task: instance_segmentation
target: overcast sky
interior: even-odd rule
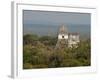
[[[40,11],[34,11],[28,10],[24,10],[24,23],[29,24],[39,24],[37,23],[42,24],[90,24],[90,14],[78,13],[73,13],[69,12],[71,13],[59,12],[50,12],[44,11],[46,12]]]
[[[60,25],[65,24],[63,25],[67,26],[68,30],[71,32],[79,32],[81,34],[90,35],[90,28],[91,30],[90,26],[91,20],[91,15],[88,13],[80,13],[64,12],[56,12],[52,11],[54,12],[50,11],[36,11],[28,10],[24,10],[23,13],[23,19],[24,29],[24,33],[34,33],[41,34],[45,34],[49,31],[48,30],[53,33],[57,32],[58,29]]]

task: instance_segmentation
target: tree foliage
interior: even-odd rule
[[[54,48],[57,42],[57,38],[48,36],[42,36],[40,37],[36,35],[28,34],[26,35],[24,35],[23,40],[23,67],[24,69],[39,68],[48,68],[63,67],[70,67],[83,66],[87,66],[91,65],[91,53],[90,55],[91,49],[90,41],[89,39],[81,41],[78,45],[78,46],[76,49],[75,47],[71,48],[65,47],[66,48],[56,49]]]

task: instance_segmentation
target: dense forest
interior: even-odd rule
[[[66,47],[59,49],[55,49],[55,46],[57,42],[57,37],[47,36],[40,36],[33,34],[27,34],[23,36],[23,69],[27,69],[40,68],[50,68],[65,67],[70,67],[85,66],[90,66],[91,64],[91,46],[90,41],[91,43],[90,39],[80,40],[80,44],[79,42],[77,49],[76,47],[70,48]]]

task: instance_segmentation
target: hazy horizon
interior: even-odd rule
[[[44,35],[48,35],[48,34],[52,36],[57,36],[58,31],[62,24],[67,28],[69,33],[71,33],[78,32],[82,38],[83,37],[90,38],[91,28],[91,24],[90,26],[91,20],[91,18],[89,13],[80,13],[64,12],[60,12],[44,11],[38,11],[24,10],[23,13],[23,34],[36,34],[40,36]]]

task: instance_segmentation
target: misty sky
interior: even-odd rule
[[[24,34],[30,33],[34,33],[42,35],[42,34],[46,34],[45,35],[49,32],[48,31],[53,34],[56,34],[59,28],[63,23],[67,28],[69,32],[78,32],[83,35],[87,35],[90,36],[90,32],[91,26],[90,28],[91,24],[90,26],[91,22],[91,15],[88,13],[80,13],[64,12],[60,12],[44,11],[36,11],[28,10],[24,10],[23,13],[23,20]]]

